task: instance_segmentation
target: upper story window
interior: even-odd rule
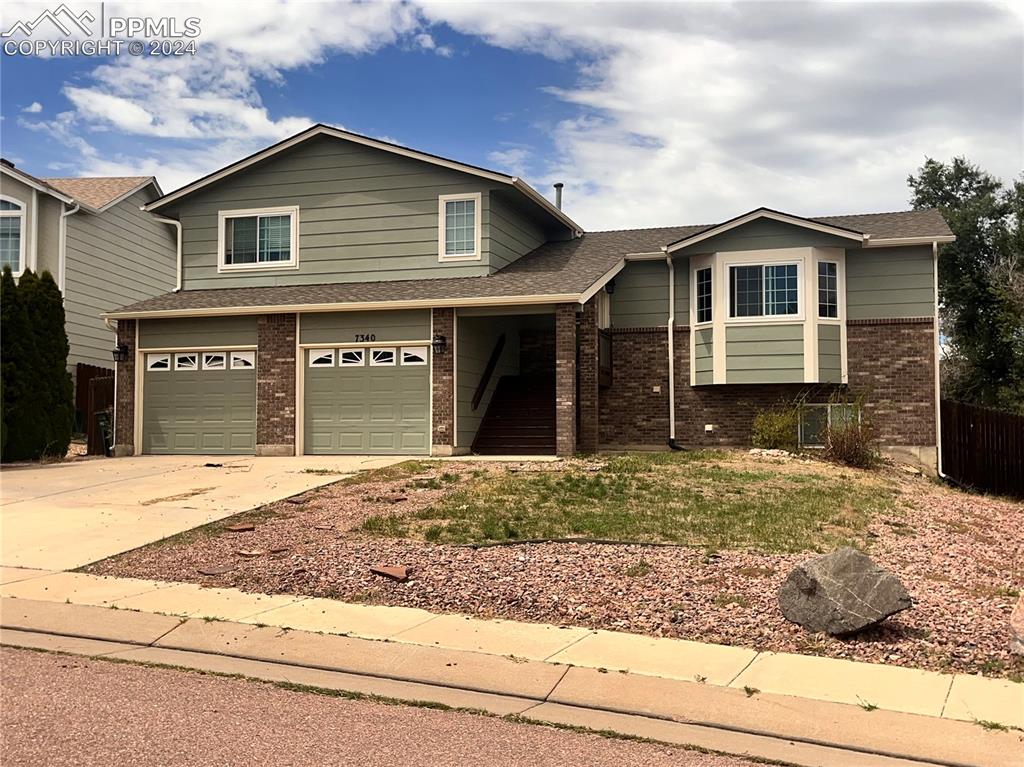
[[[834,262],[823,262],[818,262],[818,316],[822,318],[838,318],[838,264]]]
[[[799,296],[798,265],[790,263],[782,264],[738,265],[729,267],[730,287],[730,318],[799,315]]]
[[[439,200],[439,260],[479,260],[481,256],[481,220],[480,215],[481,193],[462,195],[440,195]]]
[[[711,322],[713,317],[712,308],[712,269],[709,267],[696,269],[696,319],[697,323],[702,323]]]
[[[219,270],[282,268],[297,268],[298,236],[298,207],[283,207],[278,208],[226,211],[219,211]]]
[[[6,266],[10,267],[15,276],[19,276],[25,267],[23,234],[24,228],[24,205],[10,198],[0,196],[0,270]]]

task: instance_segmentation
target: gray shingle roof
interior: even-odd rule
[[[715,225],[688,226],[591,232],[572,240],[545,244],[495,274],[484,277],[472,277],[194,290],[166,294],[142,301],[112,312],[111,316],[203,310],[358,303],[425,302],[443,306],[445,301],[485,298],[580,296],[628,254],[657,252],[665,245],[700,232]],[[936,209],[890,213],[821,217],[813,220],[869,234],[875,239],[941,236],[952,234]]]

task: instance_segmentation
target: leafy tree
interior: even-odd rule
[[[942,248],[939,264],[941,321],[947,353],[943,363],[943,385],[947,397],[1024,414],[1024,306],[1021,299],[1024,265],[1024,175],[1008,189],[998,180],[961,156],[947,164],[930,158],[909,179],[913,208],[939,208],[958,240]]]

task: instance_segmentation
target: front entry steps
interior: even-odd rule
[[[552,455],[556,451],[555,408],[555,381],[553,375],[532,376],[504,376],[499,380],[472,446],[473,453],[485,455]]]

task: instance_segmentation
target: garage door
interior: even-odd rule
[[[255,452],[256,396],[255,351],[146,353],[143,391],[143,452],[153,454],[251,454]]]
[[[429,386],[429,348],[425,346],[395,346],[384,348],[320,348],[306,350],[304,393],[304,441],[306,454],[429,454]]]

